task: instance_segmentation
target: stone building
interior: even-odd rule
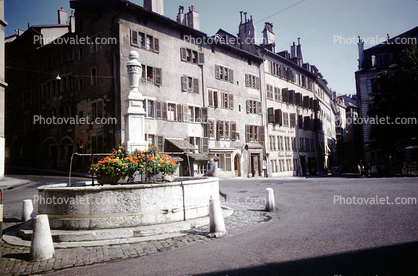
[[[237,37],[220,29],[214,36],[209,36],[199,30],[199,14],[192,5],[187,10],[180,6],[176,20],[164,17],[163,0],[144,0],[144,8],[124,0],[102,1],[71,1],[71,8],[76,10],[70,17],[70,24],[64,23],[63,10],[59,10],[59,24],[50,26],[33,26],[6,44],[10,79],[13,84],[9,89],[8,127],[10,131],[6,144],[10,151],[10,164],[46,168],[66,169],[72,153],[108,152],[125,141],[124,103],[130,89],[126,66],[131,51],[137,51],[142,67],[142,77],[138,88],[144,97],[145,119],[145,139],[149,145],[156,145],[166,153],[181,157],[180,175],[201,175],[205,173],[207,153],[216,155],[219,175],[226,177],[240,176],[244,177],[313,174],[318,173],[331,166],[330,156],[335,143],[335,129],[331,106],[331,91],[316,67],[303,62],[300,44],[292,46],[291,52],[275,52],[273,28],[269,23],[263,32],[265,44],[257,45],[255,24],[252,17],[241,20]],[[38,115],[45,117],[100,119],[93,124],[32,124],[33,118]],[[75,167],[81,170],[87,167],[89,160],[75,160]],[[43,39],[31,47],[30,43],[40,32]],[[44,41],[63,41],[77,41],[77,43],[44,43]],[[64,30],[60,36],[47,40],[48,36]],[[81,43],[80,39],[88,37],[91,43]],[[38,161],[34,165],[31,158],[36,156]],[[23,53],[27,59],[19,59]],[[21,105],[24,111],[15,108]],[[20,124],[23,128],[12,128]]]

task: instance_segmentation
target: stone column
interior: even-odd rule
[[[127,98],[125,99],[126,105],[126,110],[124,114],[125,130],[125,139],[124,144],[128,149],[132,153],[135,149],[142,150],[146,147],[144,122],[145,115],[145,111],[143,107],[143,97],[138,88],[139,81],[141,77],[142,73],[142,68],[140,63],[138,60],[138,53],[134,51],[129,52],[129,57],[130,61],[126,64],[127,68],[130,86],[130,91]]]

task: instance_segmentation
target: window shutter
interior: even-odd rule
[[[208,90],[208,106],[214,106],[213,99],[213,92],[212,90]]]
[[[157,136],[157,145],[160,151],[163,152],[164,150],[164,137],[162,136]]]
[[[234,108],[234,103],[233,94],[229,94],[229,109],[233,110]]]
[[[245,80],[246,83],[246,87],[251,87],[251,79],[250,75],[246,74],[245,76],[246,82]]]
[[[188,92],[188,80],[187,76],[183,75],[181,79],[182,89],[183,92]]]
[[[259,139],[258,139],[260,143],[264,143],[265,141],[265,131],[264,126],[258,126],[258,133],[259,131],[258,135]]]
[[[314,100],[314,111],[316,112],[320,110],[319,105],[319,100],[315,99],[317,100]]]
[[[156,102],[156,119],[162,119],[162,105],[161,107],[162,103],[160,102]]]
[[[193,79],[193,92],[195,93],[199,93],[199,79]]]
[[[231,132],[231,139],[232,141],[236,141],[236,124],[235,122],[231,122],[230,124]]]
[[[214,107],[217,108],[218,108],[218,93],[217,91],[213,91],[213,97]]]
[[[186,105],[184,105],[182,106],[183,110],[183,122],[187,122],[191,119],[188,118],[188,106]]]
[[[181,58],[182,61],[187,61],[187,52],[186,48],[180,48]]]
[[[268,108],[268,123],[272,123],[276,122],[274,120],[274,108],[270,107],[272,108]]]
[[[182,114],[182,105],[178,104],[177,105],[177,118],[179,122],[181,122],[183,118],[181,117],[183,117]]]
[[[250,142],[251,134],[250,135],[251,130],[251,126],[250,125],[246,125],[245,128],[245,132],[246,142]]]
[[[248,100],[246,102],[246,113],[249,114],[250,112],[251,106],[251,102],[252,101]]]
[[[313,111],[314,107],[313,98],[309,98],[309,109],[312,109]]]
[[[303,128],[303,115],[299,115],[298,118],[298,126],[299,128]]]
[[[209,151],[209,143],[208,138],[204,137],[203,139],[202,137],[202,152],[208,153]]]
[[[199,52],[198,55],[198,65],[203,65],[205,61],[204,58],[204,53]]]
[[[160,86],[162,85],[162,69],[160,68],[155,68],[155,80],[154,84]]]
[[[204,137],[208,138],[209,136],[209,124],[207,123],[202,123],[203,133],[203,137]]]
[[[257,114],[261,115],[262,113],[262,106],[261,102],[257,102]]]
[[[295,92],[294,90],[289,90],[289,102],[290,104],[294,104],[295,102],[294,98]]]
[[[208,121],[208,111],[207,107],[202,107],[201,109],[202,123],[207,123]]]
[[[215,78],[219,80],[220,78],[220,69],[219,65],[215,65]]]
[[[162,103],[162,118],[163,120],[167,120],[167,103]]]
[[[159,39],[155,38],[154,39],[154,52],[159,53]]]
[[[282,101],[285,102],[289,102],[289,95],[288,88],[283,88],[282,91]]]
[[[301,97],[300,99],[301,94],[299,93],[295,93],[295,105],[299,105],[300,107],[301,103]]]
[[[259,91],[260,87],[260,80],[257,76],[256,79],[256,89],[258,89]]]
[[[233,70],[229,69],[229,80],[232,84],[233,82]]]
[[[138,35],[137,31],[135,31],[131,30],[131,45],[136,46],[138,46]]]
[[[304,119],[304,129],[308,130],[309,128],[310,130],[310,118],[309,116],[305,116]]]
[[[303,108],[308,108],[309,106],[309,96],[303,96]]]
[[[195,122],[197,122],[201,123],[202,121],[202,115],[201,110],[203,110],[199,107],[195,107]]]
[[[296,115],[297,114],[293,113],[288,114],[290,115],[290,127],[295,127],[296,125]]]
[[[221,126],[221,121],[217,121],[216,134],[216,140],[219,140],[220,138],[220,129],[222,125]]]
[[[282,111],[280,109],[276,109],[275,112],[275,123],[281,126],[282,126]]]

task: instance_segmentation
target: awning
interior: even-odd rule
[[[188,156],[196,161],[207,161],[208,155],[209,154],[203,153],[188,153],[187,156]],[[215,159],[215,160],[219,159],[218,157],[214,156],[213,155],[213,159]]]
[[[165,141],[168,141],[170,144],[164,148],[168,149],[167,150],[167,152],[180,151],[192,151],[196,150],[196,147],[187,141],[182,139],[168,138],[166,138]]]

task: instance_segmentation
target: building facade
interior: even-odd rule
[[[144,0],[144,7],[122,0],[99,2],[90,1],[71,1],[71,7],[76,11],[70,15],[70,24],[65,22],[63,9],[58,11],[59,25],[33,26],[6,43],[9,78],[12,85],[7,92],[10,107],[7,111],[9,134],[6,143],[10,151],[9,164],[54,169],[68,169],[71,153],[93,153],[108,152],[125,141],[125,128],[124,115],[129,87],[126,65],[131,51],[137,51],[142,67],[142,77],[138,88],[144,97],[145,119],[145,139],[149,145],[156,145],[168,154],[183,154],[179,175],[197,176],[205,173],[207,153],[217,157],[219,175],[226,177],[281,176],[320,174],[333,165],[335,156],[335,111],[332,107],[332,94],[317,67],[303,62],[300,42],[292,47],[291,52],[275,52],[273,26],[268,22],[264,31],[264,44],[256,46],[256,32],[253,18],[241,20],[237,37],[220,29],[214,36],[209,36],[199,30],[199,14],[192,5],[187,11],[180,6],[176,21],[165,17],[162,0]],[[32,124],[41,114],[43,118],[89,118],[94,124]],[[44,43],[49,35],[49,41],[78,41],[89,36],[91,43]],[[89,160],[74,159],[74,167],[81,171],[88,166]],[[28,46],[39,34],[43,34],[37,45]],[[36,165],[30,161],[35,155],[39,161]],[[20,60],[22,53],[28,58]],[[14,128],[17,124],[25,127]],[[15,108],[21,106],[25,111]]]

